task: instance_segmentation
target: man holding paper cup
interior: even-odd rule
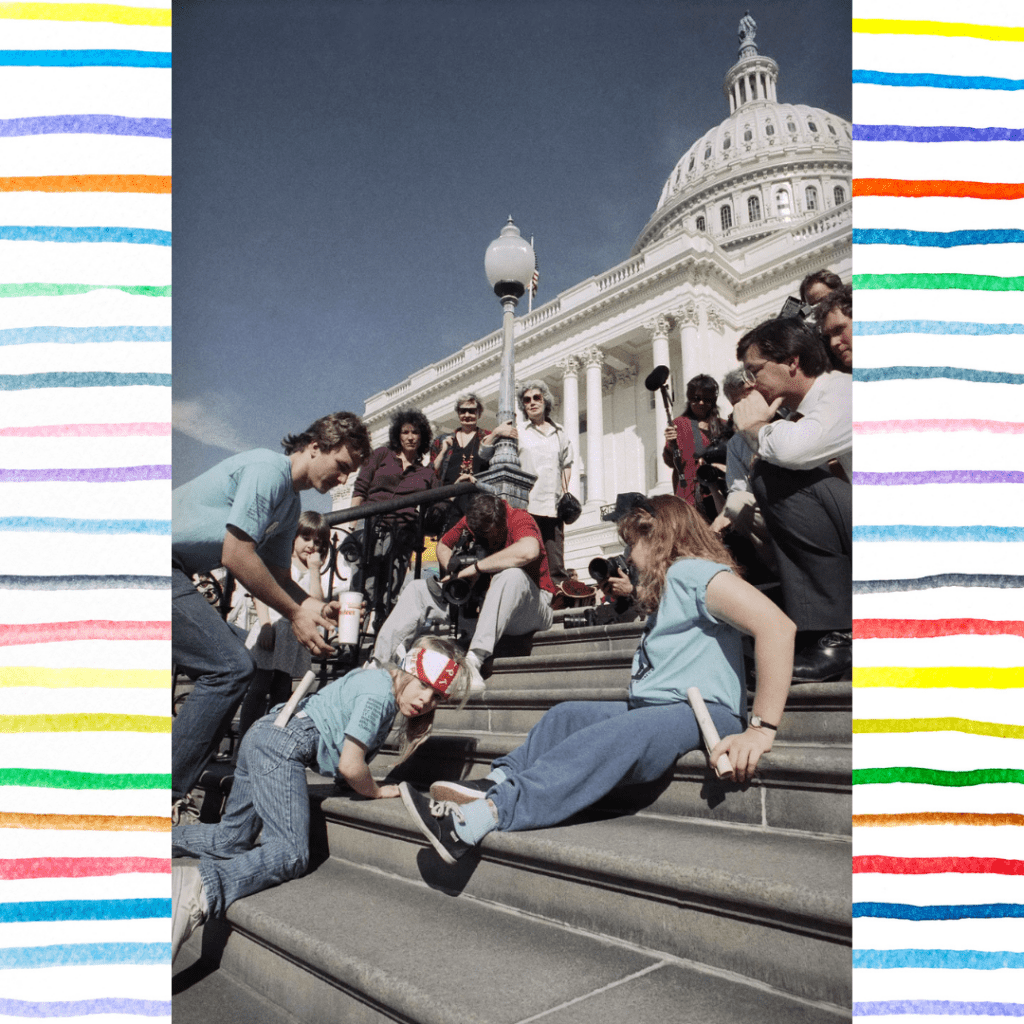
[[[240,640],[191,583],[191,576],[223,564],[252,595],[287,618],[298,641],[314,653],[327,654],[332,651],[317,630],[335,625],[339,605],[313,599],[291,579],[290,560],[301,508],[299,493],[310,488],[324,494],[357,471],[370,452],[369,434],[360,419],[352,413],[340,412],[319,418],[306,431],[283,438],[284,455],[262,448],[232,456],[173,491],[172,584],[172,648],[174,665],[195,680],[195,687],[175,718],[172,727],[172,798],[176,808],[194,786],[213,753],[224,723],[233,716],[253,675],[254,662]]]

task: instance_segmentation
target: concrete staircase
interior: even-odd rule
[[[696,751],[680,759],[670,779],[614,796],[573,824],[527,833],[494,833],[454,867],[446,867],[416,830],[398,800],[366,801],[337,790],[331,781],[311,772],[313,869],[306,877],[239,901],[192,939],[175,966],[175,1024],[223,1021],[380,1022],[595,1022],[836,1022],[850,1017],[850,683],[814,683],[794,686],[778,739],[757,781],[742,788],[718,782]],[[640,627],[632,624],[565,631],[557,627],[534,638],[532,653],[499,647],[485,698],[460,711],[441,709],[432,739],[393,775],[426,787],[434,779],[484,775],[491,759],[512,748],[549,706],[566,699],[623,699]],[[212,802],[220,797],[218,772],[206,776]],[[385,750],[374,766],[380,777],[396,754]]]

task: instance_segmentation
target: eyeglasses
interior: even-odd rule
[[[462,408],[458,409],[458,416],[471,415],[478,416],[478,411],[474,406],[469,408]]]
[[[752,387],[756,385],[757,381],[757,376],[767,364],[767,362],[763,362],[755,368],[744,367],[743,372],[742,379],[745,384]]]
[[[534,396],[524,395],[523,400],[524,404],[528,404],[541,403],[544,401],[543,396],[538,394]]]

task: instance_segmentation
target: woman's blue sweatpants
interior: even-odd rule
[[[680,755],[701,746],[700,732],[693,713],[687,702],[632,708],[625,702],[572,701],[556,705],[531,729],[523,745],[492,763],[492,768],[500,768],[507,778],[487,793],[498,812],[499,831],[519,831],[556,825],[597,801],[618,786],[655,781],[670,769]],[[742,720],[721,704],[709,702],[707,707],[721,737],[743,731]]]

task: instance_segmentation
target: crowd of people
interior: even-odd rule
[[[426,416],[412,408],[394,414],[387,445],[372,451],[365,425],[351,412],[332,413],[282,441],[283,454],[261,449],[231,457],[174,492],[172,625],[175,668],[195,680],[172,728],[173,855],[199,859],[173,868],[172,954],[208,915],[222,915],[234,900],[303,874],[309,861],[306,767],[340,779],[364,799],[398,798],[444,862],[453,863],[491,832],[540,828],[564,821],[621,785],[654,781],[702,739],[686,690],[698,686],[721,738],[709,761],[727,755],[736,782],[745,784],[773,743],[792,681],[838,679],[851,669],[851,431],[852,300],[849,287],[824,270],[801,284],[801,314],[762,322],[738,340],[738,367],[721,381],[733,413],[720,416],[718,382],[703,373],[688,381],[684,411],[665,432],[664,460],[673,468],[674,495],[620,494],[613,513],[625,558],[601,585],[606,602],[629,602],[645,620],[625,702],[560,702],[544,715],[517,749],[496,760],[481,781],[435,781],[428,796],[408,784],[380,785],[368,767],[398,720],[402,761],[427,740],[439,702],[460,702],[485,689],[483,674],[500,638],[551,628],[554,599],[577,572],[565,567],[563,530],[574,452],[566,430],[551,417],[553,398],[544,381],[530,380],[517,389],[521,418],[482,430],[483,403],[472,393],[458,397],[456,430],[435,439]],[[525,510],[482,490],[443,505],[437,575],[405,581],[411,554],[421,539],[419,510],[413,505],[367,519],[356,586],[367,595],[367,615],[380,608],[367,661],[315,693],[291,697],[292,681],[308,669],[312,655],[329,656],[340,603],[321,586],[329,529],[322,515],[300,512],[299,492],[311,488],[323,493],[357,473],[352,505],[371,504],[477,478],[504,437],[518,443],[522,466],[537,477]],[[231,793],[220,821],[200,824],[187,798],[241,704],[240,739]],[[258,620],[244,643],[194,585],[193,577],[221,564],[255,598]],[[752,636],[757,690],[748,709],[742,635]]]

